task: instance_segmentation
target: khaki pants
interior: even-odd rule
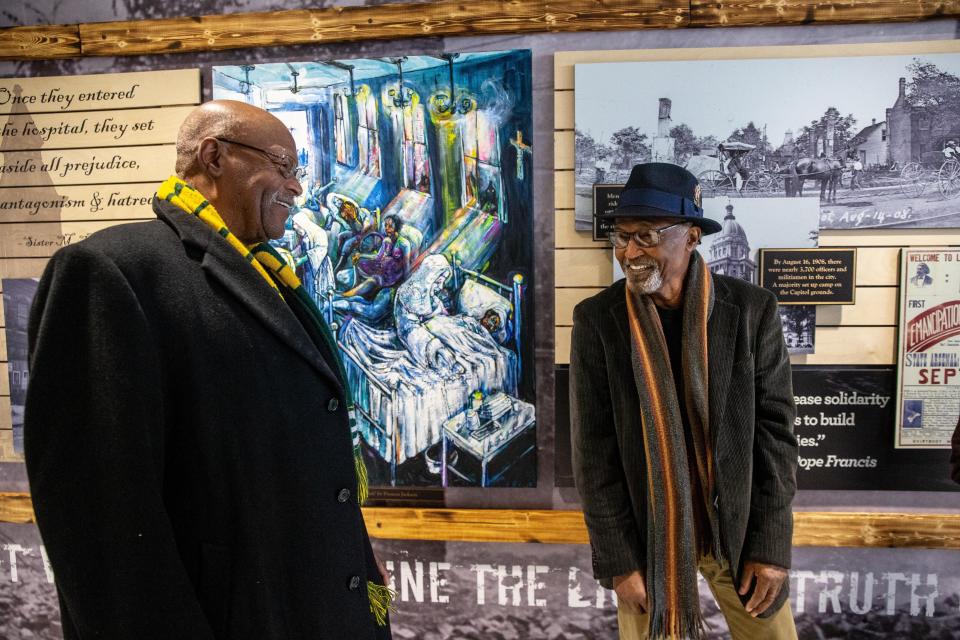
[[[797,640],[797,634],[788,600],[777,613],[767,618],[755,618],[747,613],[738,596],[727,563],[720,564],[711,556],[704,556],[699,563],[699,569],[710,588],[729,627],[733,640]],[[649,636],[649,614],[640,612],[639,608],[627,602],[621,602],[618,609],[619,636],[621,640],[647,640]]]

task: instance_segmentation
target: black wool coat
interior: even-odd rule
[[[25,408],[25,455],[37,520],[55,575],[66,639],[165,640],[367,640],[389,637],[389,628],[377,628],[367,599],[366,580],[380,581],[356,495],[356,481],[345,391],[329,352],[244,258],[201,221],[166,202],[153,201],[159,220],[113,227],[57,252],[40,281],[29,324],[31,378]]]
[[[738,279],[712,274],[716,301],[708,323],[708,378],[709,416],[715,472],[715,501],[719,514],[721,544],[738,586],[744,561],[752,560],[789,568],[791,563],[792,512],[798,449],[793,430],[795,415],[790,366],[775,299],[772,293]],[[647,552],[646,506],[648,493],[639,400],[631,362],[631,341],[623,279],[575,307],[570,366],[571,427],[574,477],[580,494],[591,544],[594,576],[608,587],[613,577],[645,569]],[[788,597],[787,582],[765,615],[772,615]],[[661,374],[672,381],[671,370]]]

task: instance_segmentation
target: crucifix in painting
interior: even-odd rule
[[[532,157],[532,150],[531,146],[523,142],[522,132],[518,130],[515,139],[510,140],[511,145],[516,149],[517,155],[517,165],[516,176],[518,180],[524,180],[524,154],[530,154]]]

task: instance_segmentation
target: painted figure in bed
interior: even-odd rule
[[[339,272],[344,268],[347,260],[368,234],[376,230],[376,219],[379,214],[379,210],[372,212],[362,208],[355,202],[347,197],[331,193],[328,197],[328,207],[337,212],[337,217],[345,229],[338,236],[337,264],[334,271]]]

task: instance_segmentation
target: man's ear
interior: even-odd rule
[[[694,251],[700,243],[702,233],[702,229],[696,225],[692,225],[688,230],[686,249],[690,252]]]
[[[198,146],[197,151],[197,159],[204,172],[212,178],[219,178],[224,174],[225,170],[223,163],[224,159],[223,150],[223,145],[215,138],[209,137],[203,139]]]

